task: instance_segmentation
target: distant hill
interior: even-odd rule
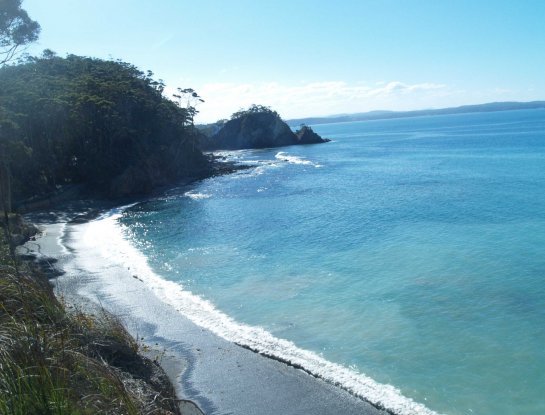
[[[434,109],[407,111],[374,111],[362,113],[336,115],[323,117],[311,117],[287,120],[288,125],[295,127],[304,124],[312,125],[319,124],[359,121],[401,118],[424,116],[470,113],[530,109],[545,108],[545,101],[535,101],[531,102],[498,102],[474,105],[468,105],[457,107],[438,109]]]

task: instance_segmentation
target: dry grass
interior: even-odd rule
[[[105,313],[92,317],[79,312],[67,313],[64,307],[54,296],[48,281],[35,270],[23,269],[16,270],[10,260],[9,250],[5,244],[0,244],[0,414],[28,415],[37,414],[167,414],[178,413],[171,388],[162,377],[162,382],[154,382],[151,375],[157,369],[154,364],[137,354],[138,346],[117,319]]]

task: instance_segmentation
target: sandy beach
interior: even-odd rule
[[[74,238],[74,232],[87,223],[67,223],[67,217],[61,220],[50,217],[38,222],[43,234],[19,248],[21,253],[34,255],[38,258],[51,264],[51,268],[60,275],[53,280],[56,294],[72,306],[92,311],[102,308],[120,317],[132,335],[139,340],[142,349],[148,356],[156,359],[166,371],[175,386],[179,398],[189,401],[181,404],[186,414],[199,414],[193,402],[207,415],[220,414],[366,414],[371,415],[387,413],[335,386],[284,363],[268,358],[227,341],[187,319],[172,306],[163,302],[129,269],[114,267],[88,252],[78,252]]]

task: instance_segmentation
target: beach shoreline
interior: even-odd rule
[[[133,337],[137,339],[145,355],[161,365],[169,377],[181,402],[182,410],[191,415],[198,415],[201,409],[206,415],[217,414],[329,414],[333,413],[374,415],[391,413],[377,408],[367,402],[298,368],[276,359],[267,357],[228,341],[197,325],[182,315],[172,306],[163,302],[129,269],[123,269],[102,263],[100,258],[89,257],[87,252],[79,252],[73,247],[77,244],[73,237],[74,232],[89,222],[65,217],[55,219],[51,216],[37,224],[43,232],[35,240],[29,241],[19,249],[20,254],[34,256],[39,260],[49,264],[56,295],[72,307],[91,312],[102,309],[119,317]]]

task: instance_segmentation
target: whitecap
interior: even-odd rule
[[[276,337],[262,328],[239,323],[229,316],[215,308],[212,303],[184,289],[182,284],[165,280],[152,271],[145,256],[131,243],[128,237],[130,230],[117,222],[122,214],[115,210],[110,216],[104,216],[92,222],[83,225],[79,240],[86,249],[95,249],[107,261],[113,265],[125,268],[129,267],[148,288],[160,299],[173,307],[196,324],[227,340],[269,357],[279,360],[301,369],[314,376],[322,379],[347,391],[356,396],[365,400],[378,407],[399,415],[437,415],[433,410],[402,395],[400,391],[392,385],[379,383],[366,375],[357,371],[356,367],[345,367],[327,360],[317,353],[297,347],[293,342]]]
[[[302,157],[291,155],[285,152],[278,152],[275,156],[276,159],[292,164],[305,165],[310,165],[316,167],[322,167],[322,165],[313,162]]]
[[[196,192],[192,191],[189,191],[184,193],[184,196],[188,197],[194,200],[200,200],[209,198],[212,196],[209,194]]]
[[[247,178],[254,177],[262,175],[272,168],[276,168],[281,167],[280,163],[277,163],[270,160],[249,160],[244,163],[255,167],[247,170],[243,170],[233,176],[235,178]]]

